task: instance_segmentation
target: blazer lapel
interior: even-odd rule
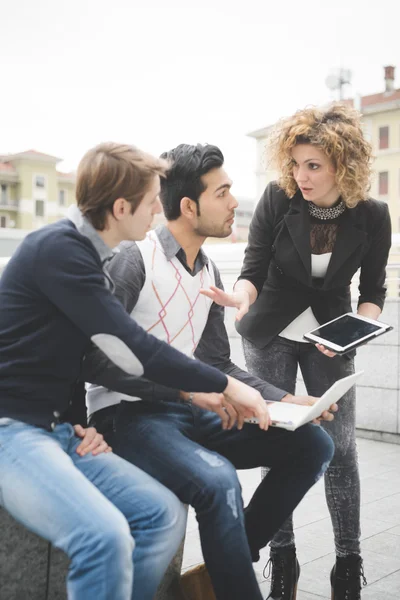
[[[357,248],[365,242],[367,235],[365,232],[353,225],[353,215],[351,211],[355,209],[348,209],[338,229],[336,240],[328,267],[323,286],[324,290],[329,284],[333,277],[349,257],[354,253]]]
[[[298,191],[292,200],[292,206],[290,212],[285,215],[284,219],[291,238],[300,258],[305,270],[305,280],[309,285],[311,282],[311,258],[310,235],[310,226],[309,215],[306,203],[303,198],[299,198],[299,193]]]

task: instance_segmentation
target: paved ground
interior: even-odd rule
[[[400,445],[390,444],[363,439],[359,439],[358,444],[362,489],[362,548],[366,575],[368,583],[362,594],[362,600],[400,600]],[[298,555],[302,569],[297,600],[330,600],[329,573],[335,559],[331,524],[325,501],[323,482],[319,481],[311,490],[295,512],[294,517]],[[197,531],[197,524],[192,510],[189,514],[188,530],[184,556],[184,570],[203,561]],[[260,480],[260,469],[256,469],[249,471],[241,471],[239,474],[243,489],[244,500],[246,504]],[[263,570],[268,558],[268,550],[264,550],[261,560],[254,566],[265,598],[270,587],[263,574]],[[233,339],[233,352],[236,363],[243,365],[238,343]]]

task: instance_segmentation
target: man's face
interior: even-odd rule
[[[194,231],[200,236],[207,237],[225,238],[231,234],[235,213],[238,203],[230,191],[232,182],[222,167],[213,169],[200,178],[206,188],[199,198],[199,209],[193,224]]]
[[[124,230],[122,239],[133,241],[141,240],[145,238],[147,232],[150,230],[154,216],[162,212],[162,206],[159,198],[160,188],[160,179],[158,175],[156,175],[140,203],[133,214],[128,214],[121,224]]]

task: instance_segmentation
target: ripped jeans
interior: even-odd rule
[[[330,438],[321,427],[310,424],[289,433],[283,429],[271,428],[266,432],[251,424],[246,424],[242,430],[223,431],[218,415],[193,406],[171,402],[122,401],[120,405],[100,410],[92,415],[91,423],[104,434],[116,453],[142,469],[174,492],[181,501],[194,507],[198,521],[203,554],[218,600],[262,600],[251,561],[258,560],[258,551],[267,544],[309,489],[325,471],[333,455],[334,448]],[[242,503],[241,490],[235,468],[248,469],[263,466],[271,467],[268,476],[260,482],[245,512]]]
[[[355,432],[355,411],[356,405],[355,386],[338,402],[339,410],[332,422],[322,422],[322,426],[331,436],[335,444],[335,454],[325,475],[325,495],[332,522],[337,556],[344,557],[348,555],[360,553],[360,487]],[[277,336],[267,347],[260,349],[247,340],[243,339],[243,346],[247,367],[250,372],[291,393],[295,392],[297,369],[299,364],[308,394],[319,397],[338,379],[354,373],[354,360],[346,356],[338,356],[331,358],[325,356],[311,344],[293,341]],[[294,546],[293,520],[290,516],[270,544],[272,553],[284,547]]]

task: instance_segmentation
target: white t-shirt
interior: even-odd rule
[[[280,336],[293,341],[307,343],[303,338],[304,333],[306,333],[316,328],[321,324],[316,319],[310,306],[305,310],[283,330],[279,334]],[[320,278],[325,277],[332,254],[331,252],[328,253],[311,255],[311,272],[313,277]]]

